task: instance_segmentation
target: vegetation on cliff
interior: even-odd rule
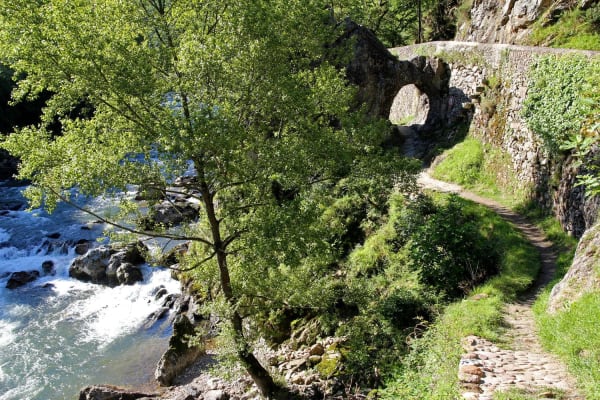
[[[590,58],[581,56],[541,57],[532,68],[527,98],[524,103],[523,115],[531,129],[541,137],[555,155],[561,152],[573,154],[579,161],[580,165],[585,163],[579,182],[586,186],[588,197],[600,193],[600,178],[598,174],[598,146],[600,142],[600,93],[597,89],[600,82],[600,57]]]
[[[549,15],[545,15],[538,19],[534,25],[533,30],[528,40],[528,44],[539,46],[545,46],[589,50],[600,50],[600,4],[596,4],[585,10],[578,7],[571,7],[571,9],[558,9],[559,13],[552,9]]]

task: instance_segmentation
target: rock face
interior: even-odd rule
[[[176,318],[173,324],[173,333],[169,342],[169,349],[164,353],[159,362],[155,372],[155,379],[163,386],[167,386],[171,385],[175,377],[204,353],[204,349],[196,346],[189,346],[187,337],[194,335],[195,329],[189,319],[184,315],[180,314]]]
[[[69,276],[83,281],[112,286],[123,284],[131,285],[144,279],[139,267],[144,261],[143,252],[148,250],[143,243],[139,242],[128,245],[121,249],[114,249],[108,246],[102,246],[89,250],[85,254],[74,259],[69,269]]]
[[[126,400],[149,399],[158,399],[158,395],[131,391],[113,386],[105,385],[100,386],[92,386],[84,388],[80,391],[79,400]]]
[[[548,303],[548,311],[552,313],[559,311],[567,307],[585,294],[594,291],[600,291],[600,271],[598,268],[600,265],[600,222],[587,231],[581,239],[575,254],[572,265],[567,273],[559,283],[552,289]]]
[[[474,0],[470,13],[470,19],[459,28],[455,39],[474,42],[520,44],[525,43],[533,24],[541,18],[550,21],[556,19],[564,9],[575,7],[586,8],[592,5],[595,1],[567,0],[558,1],[550,0]]]

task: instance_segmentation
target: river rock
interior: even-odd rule
[[[108,385],[100,385],[98,386],[90,386],[85,388],[80,391],[79,400],[127,400],[148,399],[148,400],[155,399],[159,399],[158,394],[153,394],[130,391],[119,387]]]
[[[32,270],[26,271],[13,272],[10,276],[9,280],[7,281],[6,288],[10,289],[14,289],[24,285],[35,280],[40,276],[40,272],[36,270]]]
[[[85,254],[74,259],[69,269],[69,276],[83,281],[112,286],[124,284],[130,285],[136,282],[143,280],[143,275],[138,266],[145,261],[143,254],[147,251],[147,247],[141,242],[129,244],[121,249],[116,249],[106,246],[102,246],[89,250]]]
[[[121,284],[132,285],[137,282],[143,280],[143,275],[140,268],[130,263],[125,262],[119,265],[116,272],[117,281]]]
[[[69,276],[79,280],[101,284],[108,284],[108,281],[106,271],[108,265],[108,261],[111,254],[111,248],[107,246],[101,246],[90,250],[85,254],[74,259],[69,269]]]
[[[194,204],[184,200],[179,199],[174,201],[164,201],[151,207],[148,215],[141,219],[140,224],[144,229],[151,230],[158,226],[163,226],[168,227],[180,225],[182,223],[188,221],[192,221],[198,218],[199,214],[198,207]]]
[[[50,260],[49,260],[42,262],[42,269],[44,273],[48,275],[52,275],[55,273],[55,269],[54,262]]]
[[[80,240],[75,244],[74,249],[76,254],[79,255],[83,255],[90,250],[91,246],[90,242],[86,240]]]
[[[155,372],[155,378],[161,386],[167,386],[171,385],[176,376],[195,361],[198,357],[204,353],[204,348],[197,346],[188,347],[188,341],[187,337],[195,334],[195,329],[189,319],[184,315],[180,314],[175,319],[173,326],[173,333],[169,341],[169,348],[160,359]]]
[[[162,307],[157,310],[153,312],[147,317],[145,322],[143,324],[143,328],[146,329],[150,329],[157,322],[163,319],[168,313],[170,309],[167,307]]]

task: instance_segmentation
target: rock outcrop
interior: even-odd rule
[[[162,355],[155,372],[155,379],[163,386],[170,386],[177,375],[199,358],[198,357],[204,353],[204,349],[200,346],[188,344],[190,337],[195,335],[195,327],[185,315],[181,314],[176,317],[173,326],[173,333],[169,341],[169,349]]]
[[[92,386],[84,388],[80,391],[79,400],[123,400],[152,399],[158,399],[158,395],[154,394],[132,391],[114,386],[108,385],[99,385],[97,386]]]
[[[532,25],[542,18],[544,22],[548,23],[556,20],[562,11],[574,7],[587,8],[598,1],[590,0],[558,0],[474,0],[469,15],[469,20],[458,28],[456,40],[489,43],[524,44],[531,31]]]
[[[567,273],[559,283],[552,289],[548,303],[548,311],[552,313],[565,309],[572,303],[587,293],[600,290],[600,222],[587,231],[581,239],[577,248],[572,265]]]
[[[102,246],[91,249],[81,256],[75,258],[72,263],[69,269],[69,276],[87,282],[112,286],[124,284],[131,285],[144,279],[141,271],[139,265],[145,262],[143,254],[147,249],[143,243],[138,242],[127,245],[123,248],[117,249],[107,246]]]

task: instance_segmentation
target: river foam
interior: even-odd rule
[[[53,215],[49,215],[42,210],[6,210],[0,213],[0,400],[39,400],[76,398],[80,388],[85,385],[107,383],[121,385],[146,383],[151,379],[155,363],[166,348],[171,327],[161,323],[160,328],[146,329],[142,326],[149,315],[161,307],[161,301],[153,297],[159,287],[165,287],[170,294],[179,292],[179,283],[172,279],[168,270],[143,266],[144,280],[133,285],[112,288],[78,281],[69,277],[68,268],[75,256],[74,244],[82,239],[93,244],[102,236],[103,225],[94,223],[91,217],[62,204]],[[37,270],[41,276],[34,281],[12,290],[5,288],[12,272]],[[1,188],[0,204],[25,204],[20,192],[22,188]],[[94,199],[86,204],[105,209],[111,207],[110,199]],[[44,273],[42,263],[52,261],[53,271]]]

